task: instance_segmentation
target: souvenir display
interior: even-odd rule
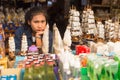
[[[28,50],[27,37],[25,34],[23,34],[21,44],[21,55],[26,55],[26,51]]]
[[[96,26],[95,21],[94,13],[90,6],[87,6],[84,10],[82,14],[82,28],[84,29],[82,29],[84,33],[89,34],[87,35],[91,35],[91,34],[95,36],[96,34],[97,36],[97,30]]]
[[[55,78],[55,77],[53,69],[54,62],[55,58],[52,58],[54,57],[50,54],[40,54],[33,52],[32,53],[28,53],[27,59],[25,63],[25,69],[24,80],[26,80],[30,79],[28,80],[35,79],[44,80],[42,79],[47,80],[49,77],[49,79],[54,80]]]
[[[19,8],[17,11],[18,14],[16,14],[20,17],[18,18],[19,22],[24,23],[25,21],[24,17],[25,13],[23,9],[24,8]]]
[[[71,24],[69,26],[71,27],[71,31],[72,41],[75,42],[79,42],[79,38],[82,34],[82,32],[80,20],[80,14],[78,10],[77,11],[75,7],[72,7],[70,10],[69,24]]]
[[[95,10],[94,6],[98,6],[101,7],[100,5],[93,5],[95,4],[85,6],[83,11],[79,11],[79,10],[76,5],[75,5],[71,7],[69,12],[68,23],[63,37],[61,37],[61,34],[58,28],[59,28],[57,24],[58,23],[54,23],[53,28],[53,34],[52,53],[49,53],[49,31],[50,27],[48,22],[46,28],[44,31],[44,33],[41,38],[43,42],[42,46],[38,48],[35,43],[35,37],[31,37],[34,43],[30,46],[28,46],[27,37],[25,33],[23,33],[21,39],[21,43],[20,54],[16,54],[16,49],[14,37],[14,34],[16,30],[17,29],[25,23],[25,14],[27,10],[36,5],[33,5],[26,9],[22,8],[6,7],[1,6],[0,9],[0,80],[120,80],[120,29],[120,25],[119,14],[115,12],[117,14],[114,18],[112,13],[108,19],[108,14],[109,12],[107,8],[113,9],[117,4],[118,0],[112,0],[113,2],[114,3],[109,2],[107,3],[108,0],[104,0],[98,2],[102,4],[102,9]],[[99,18],[96,14],[98,13],[102,16],[103,12],[107,13],[107,17],[102,18],[102,17]],[[37,2],[34,0],[24,0],[23,2],[32,4],[32,2]],[[45,0],[39,0],[37,1],[41,4],[39,6],[43,3],[47,1]],[[92,4],[93,2],[97,0],[93,0]],[[7,49],[5,45],[9,46],[7,47]]]
[[[64,48],[65,49],[70,49],[70,47],[72,43],[71,37],[71,33],[70,29],[71,29],[69,25],[68,25],[64,34],[63,42]]]
[[[14,62],[13,60],[15,60],[15,45],[14,36],[10,34],[9,41],[8,39],[9,51],[9,58],[8,56],[9,61],[13,61]],[[12,65],[11,62],[10,64]]]
[[[62,39],[59,31],[55,23],[53,26],[53,31],[54,29],[53,33],[54,37],[53,35],[53,52],[56,54],[58,54],[64,51],[64,48]]]
[[[0,19],[1,19],[0,23],[4,23],[5,22],[4,19],[5,21],[5,16],[3,12],[1,10],[0,13]]]
[[[113,39],[118,39],[119,37],[119,26],[120,26],[118,22],[112,22],[112,20],[107,20],[109,21],[105,21],[105,38],[110,40]]]
[[[47,54],[49,51],[49,36],[48,38],[49,34],[49,25],[47,23],[47,27],[44,32],[42,40],[43,42],[42,46],[43,44],[42,48],[42,52],[45,54]]]
[[[14,36],[10,34],[9,41],[8,39],[9,45],[9,52],[15,52],[15,45]]]
[[[97,24],[97,28],[98,36],[97,37],[104,39],[105,39],[105,31],[104,24],[100,21],[98,21]]]

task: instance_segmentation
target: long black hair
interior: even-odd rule
[[[46,19],[46,24],[48,20],[48,18],[47,11],[43,8],[39,6],[36,6],[31,8],[26,12],[25,17],[25,28],[27,29],[31,29],[32,30],[31,26],[28,24],[28,21],[31,21],[34,16],[39,14],[43,14],[44,15]]]

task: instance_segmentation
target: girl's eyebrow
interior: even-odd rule
[[[40,20],[42,21],[36,20],[33,22],[46,22],[46,20]]]

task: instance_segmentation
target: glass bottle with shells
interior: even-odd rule
[[[24,8],[20,8],[17,10],[18,16],[19,16],[18,21],[23,24],[25,21],[24,16],[25,18],[25,13],[23,9]]]
[[[70,13],[69,16],[69,23],[71,27],[71,32],[72,42],[76,42],[79,43],[80,37],[82,34],[82,32],[80,20],[80,14],[78,10],[76,10],[76,7],[72,6],[69,12]]]
[[[91,5],[90,7],[89,5],[85,7],[82,15],[82,28],[84,29],[82,29],[85,34],[85,36],[83,36],[87,39],[91,39],[89,40],[93,39],[94,39],[94,38],[97,34],[97,30],[95,22],[95,18],[94,20],[95,16],[94,18],[94,13],[92,9],[91,10]]]
[[[96,26],[97,28],[97,38],[96,36],[97,40],[96,38],[97,42],[99,41],[102,41],[102,43],[105,39],[105,29],[104,25],[101,20],[102,19],[98,19],[97,22]]]
[[[105,23],[105,31],[106,29],[105,33],[105,37],[108,42],[109,40],[115,42],[117,39],[118,41],[119,35],[119,23],[118,22],[114,22],[110,19],[108,20],[106,20]]]
[[[27,37],[24,32],[22,36],[21,47],[21,55],[26,55],[27,50],[28,50]]]
[[[1,18],[0,23],[5,23],[4,18],[5,20],[5,16],[3,12],[4,11],[0,11],[0,20]]]
[[[14,60],[15,58],[15,44],[14,37],[11,33],[8,41],[9,47],[9,58],[8,56],[9,60]]]
[[[13,23],[12,18],[12,14],[11,16],[10,9],[9,8],[5,8],[5,20],[9,25],[9,23]]]

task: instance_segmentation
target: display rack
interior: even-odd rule
[[[120,4],[119,6],[120,2],[119,0],[110,0],[112,1],[111,4],[111,13],[114,17],[115,16],[120,14]]]
[[[109,5],[95,4],[93,4],[91,5],[93,10],[94,10],[95,14],[95,19],[101,18],[102,20],[106,20],[106,18],[108,18],[111,14],[111,6]]]
[[[101,2],[98,3],[97,2],[95,2],[95,0],[91,1],[91,6],[92,6],[92,8],[94,11],[95,12],[95,17],[96,19],[101,18],[102,20],[105,20],[109,18],[116,16],[116,15],[119,15],[120,12],[120,5],[119,4],[120,4],[120,1],[119,0],[110,0],[110,2],[109,3],[106,2],[107,0],[105,1],[105,0],[101,0]],[[93,2],[94,1],[94,2]]]

